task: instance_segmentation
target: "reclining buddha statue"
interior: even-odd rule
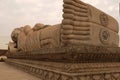
[[[45,25],[40,23],[36,24],[32,29],[29,25],[26,25],[26,26],[14,29],[11,35],[11,37],[13,41],[12,43],[10,42],[9,46],[9,50],[10,52],[21,51],[31,51],[38,50],[42,48],[50,48],[70,46],[86,46],[90,45],[95,46],[116,47],[118,47],[119,43],[118,28],[119,27],[117,21],[112,17],[90,5],[83,2],[79,0],[62,0],[64,1],[63,10],[63,19],[61,24],[53,25]]]
[[[38,23],[39,24],[37,24],[31,29],[32,28],[28,25],[27,25],[23,27],[14,29],[11,35],[11,37],[14,42],[13,48],[14,47],[16,47],[18,50],[27,51],[39,50],[41,48],[48,48],[59,47],[60,45],[60,24],[51,26],[50,25],[46,25]]]

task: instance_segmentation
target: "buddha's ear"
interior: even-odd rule
[[[15,28],[12,32],[11,37],[14,42],[17,42],[17,38],[19,34],[21,31],[21,29],[19,28]]]

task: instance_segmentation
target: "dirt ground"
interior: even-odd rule
[[[9,65],[3,62],[0,62],[0,80],[42,80],[38,78],[29,74],[24,72]]]

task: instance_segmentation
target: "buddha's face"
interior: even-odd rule
[[[18,28],[14,29],[11,35],[12,40],[15,42],[17,42],[18,35],[19,35],[21,31],[22,33],[22,29],[21,28]]]

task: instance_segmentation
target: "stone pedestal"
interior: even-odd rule
[[[120,63],[115,62],[111,63],[69,63],[53,62],[37,61],[23,60],[9,59],[5,62],[12,65],[27,72],[36,76],[43,80],[120,80]]]
[[[20,52],[12,54],[13,53],[11,53],[7,55],[9,57],[7,58],[22,59],[34,60],[45,61],[59,62],[74,63],[81,63],[96,62],[119,62],[120,60],[120,48],[118,47],[108,47],[92,46],[83,46],[79,47],[75,46],[73,47],[69,47],[53,48],[45,48],[30,52]]]
[[[68,47],[49,49],[42,49],[37,51],[29,52],[25,52],[13,54],[9,54],[8,57],[9,59],[6,60],[6,63],[10,64],[16,67],[34,75],[42,79],[43,80],[111,80],[111,79],[115,80],[119,80],[120,78],[120,54],[120,48],[103,47],[95,46],[91,46],[85,47],[87,46],[84,46],[80,47]]]

